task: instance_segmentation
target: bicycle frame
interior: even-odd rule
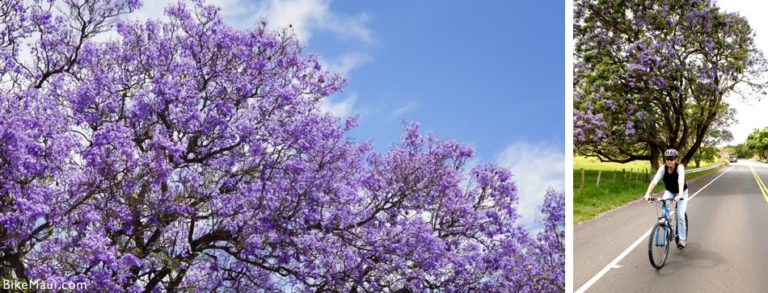
[[[649,240],[648,248],[649,258],[652,264],[657,270],[665,265],[669,252],[670,242],[674,241],[678,243],[678,248],[680,248],[678,240],[678,219],[677,209],[671,209],[669,204],[675,199],[658,199],[654,198],[649,201],[654,202],[660,207],[656,209],[658,218],[656,223],[653,227]]]
[[[674,199],[662,199],[658,201],[661,207],[661,216],[657,218],[659,222],[664,224],[664,235],[669,235],[669,239],[662,240],[661,245],[667,245],[666,240],[674,239],[677,235],[676,220],[674,223],[671,218],[676,214],[676,210],[670,210],[667,203],[671,203]],[[659,239],[656,239],[656,243],[659,243]]]

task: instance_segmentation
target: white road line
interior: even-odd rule
[[[612,268],[616,266],[621,260],[633,250],[642,242],[648,237],[648,235],[653,228],[653,226],[644,233],[632,244],[618,256],[614,259],[599,272],[577,290],[576,293],[583,293],[598,281],[602,277]],[[721,174],[697,191],[694,195],[690,196],[688,200],[690,201],[702,191],[710,185],[716,180],[731,170],[734,166],[730,167]]]

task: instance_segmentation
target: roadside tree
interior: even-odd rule
[[[761,160],[768,159],[768,127],[760,129],[756,129],[749,135],[745,144],[747,148],[757,153],[758,156]]]
[[[650,161],[652,168],[657,168],[663,151],[668,148],[675,148],[682,151],[682,162],[687,163],[700,150],[719,115],[730,107],[722,100],[726,95],[740,93],[746,98],[763,90],[767,84],[760,74],[765,71],[765,60],[754,44],[754,35],[748,22],[738,14],[721,12],[712,1],[688,0],[621,1],[595,0],[578,0],[574,5],[574,145],[580,154],[611,162]]]

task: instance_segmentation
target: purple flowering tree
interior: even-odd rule
[[[224,25],[217,8],[198,1],[183,1],[166,9],[167,21],[118,22],[118,17],[139,8],[138,1],[99,0],[17,1],[0,3],[0,82],[0,278],[41,279],[49,283],[86,282],[91,291],[297,291],[404,292],[427,291],[564,291],[564,194],[549,190],[541,210],[543,229],[531,233],[518,223],[517,190],[509,171],[493,164],[467,165],[473,153],[470,146],[420,133],[418,124],[405,125],[402,141],[381,154],[345,135],[356,123],[356,117],[343,121],[319,110],[319,100],[343,89],[345,79],[322,68],[316,56],[303,54],[298,40],[288,31],[272,32],[262,23],[249,31],[237,30]],[[114,29],[119,36],[112,41],[93,41],[93,36]]]
[[[597,157],[604,161],[625,162],[636,160],[649,160],[654,168],[658,167],[660,153],[667,148],[675,148],[683,152],[682,162],[686,163],[696,154],[719,115],[728,112],[728,105],[722,98],[728,94],[740,91],[745,94],[760,92],[767,84],[759,76],[765,69],[765,61],[760,51],[754,46],[754,35],[746,20],[734,13],[724,13],[710,0],[599,1],[581,0],[574,4],[574,144],[580,154]]]
[[[75,116],[65,93],[76,86],[81,77],[77,64],[80,56],[86,49],[88,39],[108,29],[115,17],[133,11],[139,4],[135,2],[90,2],[64,1],[57,3],[50,1],[17,1],[10,0],[0,2],[0,121],[0,277],[23,279],[38,277],[36,262],[46,260],[29,258],[37,253],[54,234],[69,233],[59,227],[66,224],[66,217],[75,213],[83,201],[74,197],[72,193],[81,180],[82,170],[78,152],[82,148],[81,139],[77,135]],[[57,276],[50,276],[49,282],[58,282]],[[48,254],[57,252],[49,249]],[[77,275],[72,281],[82,277]]]

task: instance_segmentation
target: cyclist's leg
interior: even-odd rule
[[[663,194],[662,199],[672,199],[674,196],[674,194],[669,191],[665,189]],[[669,234],[671,236],[673,236],[673,231],[671,231],[673,222],[668,224],[667,229],[670,229]],[[671,213],[673,206],[674,205],[668,204],[667,207],[669,212]],[[673,219],[670,214],[668,220],[673,221]]]
[[[682,196],[683,200],[679,202],[677,206],[678,232],[680,240],[685,241],[687,233],[686,228],[686,220],[685,216],[688,200],[688,191],[687,189],[683,191]]]

